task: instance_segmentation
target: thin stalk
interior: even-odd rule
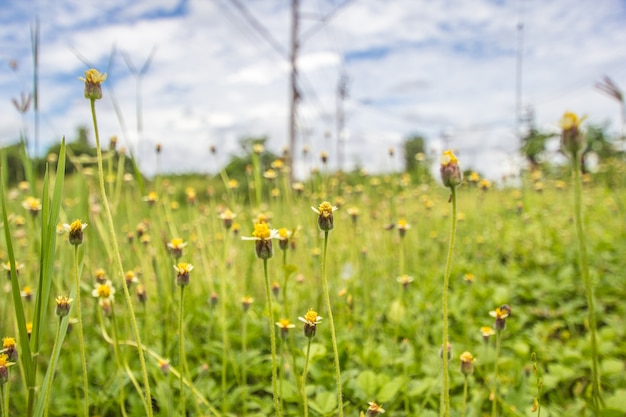
[[[322,263],[322,278],[325,301],[329,319],[333,349],[336,382],[337,386],[337,395],[339,411],[339,417],[343,417],[343,405],[340,368],[339,358],[334,321],[332,313],[326,270],[327,262],[327,251],[329,231],[324,231],[324,245]]]
[[[248,386],[247,388],[247,314],[244,310],[242,321],[242,356],[243,360],[242,373],[242,378],[244,390],[242,394],[243,395],[242,404],[242,416],[245,417],[247,414]]]
[[[76,300],[77,321],[79,344],[79,348],[81,356],[81,360],[83,383],[83,394],[84,398],[83,407],[83,413],[85,417],[89,417],[89,397],[88,378],[83,329],[82,315],[81,310],[80,283],[78,263],[78,245],[74,245],[74,277]],[[50,381],[53,380],[51,376]]]
[[[462,412],[461,417],[465,417],[466,415],[467,408],[468,388],[468,375],[464,375],[464,384],[463,399]]]
[[[96,146],[98,166],[98,172],[100,191],[103,204],[107,218],[113,251],[120,278],[123,280],[124,272],[111,211],[106,194],[103,171],[102,155],[99,137],[95,107],[95,99],[91,99],[90,103],[96,141]],[[130,293],[126,284],[122,280],[122,286],[124,290],[124,295],[128,310],[133,334],[138,346],[137,350],[141,367],[142,377],[144,379],[145,401],[148,417],[152,417],[152,401],[148,376],[143,350],[140,348],[141,344],[141,340],[137,324]]]
[[[580,158],[577,156],[572,157],[574,176],[574,198],[575,220],[579,249],[579,266],[585,288],[588,307],[588,314],[589,328],[591,337],[592,369],[592,403],[596,412],[604,404],[601,391],[601,380],[599,368],[599,360],[597,334],[597,325],[594,301],[593,286],[589,272],[586,238],[582,221],[582,190],[580,170]]]
[[[48,383],[46,387],[45,399],[44,404],[44,414],[43,412],[44,417],[48,417],[48,409],[50,408],[48,405],[50,401],[50,391],[52,391],[52,381],[54,378],[54,371],[56,355],[53,353],[50,359],[50,365],[49,365],[52,370],[50,374],[50,378],[48,378]],[[54,337],[54,346],[51,352],[56,352],[59,341],[61,334],[61,320],[59,317],[59,323],[57,326],[57,331]]]
[[[304,413],[304,417],[308,417],[308,403],[306,391],[306,380],[308,371],[308,367],[310,355],[310,349],[312,340],[311,336],[308,340],[306,355],[302,378],[302,391],[303,401]]]
[[[498,393],[497,395],[498,387],[498,364],[501,342],[501,334],[502,330],[497,330],[496,335],[496,346],[494,364],[494,372],[493,389],[492,396],[493,394],[492,405],[492,417],[497,417],[497,401]]]
[[[180,398],[181,416],[186,417],[185,408],[184,384],[183,371],[183,365],[185,361],[184,356],[184,330],[183,326],[184,320],[183,321],[184,305],[184,290],[185,286],[181,284],[180,289],[180,299],[179,322],[179,355],[180,377]]]
[[[119,347],[119,343],[118,326],[115,311],[115,307],[113,303],[111,303],[111,315],[112,321],[113,341],[114,353],[117,369],[121,379],[119,391],[119,400],[121,412],[123,417],[127,417],[127,414],[125,406],[125,396],[122,372],[122,368]],[[104,332],[104,323],[102,311],[100,310],[98,314],[101,326]],[[141,395],[141,390],[136,391]],[[126,285],[125,283],[122,285]]]
[[[442,357],[443,361],[443,368],[442,409],[439,414],[446,417],[450,417],[450,406],[449,389],[450,385],[448,369],[449,369],[448,346],[448,320],[449,316],[448,309],[448,293],[449,281],[451,270],[454,243],[456,234],[457,220],[457,207],[456,188],[451,186],[451,194],[450,199],[452,203],[452,215],[450,237],[446,264],[444,276],[444,281],[442,295],[443,329]]]
[[[2,417],[8,417],[8,409],[7,411],[8,406],[5,406],[5,389],[4,385],[0,385],[0,409]]]
[[[279,417],[282,415],[278,394],[277,383],[277,370],[275,325],[274,325],[272,301],[267,264],[267,259],[263,259],[265,289],[268,306],[268,310],[270,325],[270,338],[271,346],[272,368],[272,383],[273,397],[276,414]]]

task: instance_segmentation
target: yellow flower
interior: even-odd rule
[[[142,199],[147,202],[149,205],[153,205],[154,203],[158,201],[158,196],[156,192],[152,191],[153,192],[149,192],[149,194]]]
[[[480,181],[480,177],[478,173],[472,171],[469,177],[469,181],[473,183],[477,183]]]
[[[107,77],[107,73],[101,73],[97,70],[93,68],[85,71],[85,78],[80,77],[79,79],[85,83],[84,96],[89,99],[93,100],[100,99],[102,95],[101,83],[105,81]]]
[[[112,285],[111,281],[109,280],[104,282],[97,284],[92,292],[92,296],[98,298],[100,302],[106,300],[110,302],[114,300],[115,289]]]
[[[480,328],[480,331],[485,341],[487,341],[489,337],[495,334],[495,332],[491,327],[487,326],[484,326]]]
[[[472,373],[473,371],[473,363],[475,359],[472,354],[468,351],[464,351],[460,356],[461,366],[461,371],[464,375],[468,375]]]
[[[15,349],[16,345],[16,342],[14,338],[12,337],[4,337],[3,340],[2,347],[3,345],[3,350],[6,350]]]
[[[32,289],[29,285],[25,285],[22,290],[20,295],[28,301],[30,301],[32,297],[33,293]]]
[[[82,220],[76,220],[69,224],[63,224],[63,229],[69,233],[69,243],[75,246],[82,244],[83,240],[83,233],[84,229],[89,225],[80,221]]]
[[[316,330],[316,326],[322,321],[322,317],[317,314],[314,310],[310,309],[307,312],[304,317],[298,317],[298,320],[304,323],[304,333],[306,337],[311,338],[315,336]]]
[[[559,123],[562,130],[561,139],[561,146],[563,150],[568,156],[577,157],[578,153],[584,150],[586,143],[584,136],[580,130],[580,126],[586,117],[587,116],[579,117],[574,113],[567,110],[562,117]]]
[[[6,354],[2,353],[1,355],[0,353],[0,367],[4,367],[6,368],[9,364],[8,357]]]
[[[70,310],[70,306],[73,301],[74,300],[65,296],[58,296],[55,301],[56,301],[57,306],[55,311],[56,315],[60,318],[64,317],[68,315]]]
[[[452,151],[453,150],[448,150],[443,152],[443,154],[440,159],[440,162],[442,166],[449,166],[450,164],[454,164],[458,163],[458,159],[457,158]]]
[[[237,180],[235,179],[230,179],[228,183],[228,188],[232,190],[234,190],[238,188],[239,186],[239,184]]]
[[[177,273],[176,281],[177,285],[181,286],[185,286],[189,284],[189,274],[194,268],[192,264],[186,263],[179,263],[173,266]]]
[[[271,181],[277,178],[277,172],[272,169],[267,169],[263,175],[265,178]]]
[[[451,150],[443,151],[443,154],[440,159],[440,173],[444,186],[448,187],[453,188],[461,184],[463,177],[462,173],[458,164],[458,160]]]
[[[406,274],[404,274],[402,275],[396,279],[398,283],[399,283],[405,288],[403,289],[407,289],[410,283],[411,283],[415,280],[414,279],[413,277]]]
[[[278,328],[279,326],[281,333],[281,337],[286,337],[290,329],[295,328],[295,325],[291,323],[289,319],[280,319],[279,321],[275,323]]]
[[[22,206],[27,210],[34,216],[42,209],[41,201],[37,198],[30,196],[32,197],[28,197],[22,202]]]
[[[575,113],[570,111],[566,111],[563,115],[559,123],[562,130],[569,130],[573,128],[579,128],[581,124],[586,118],[587,116],[580,117]]]
[[[241,300],[242,306],[244,311],[247,311],[252,303],[254,302],[254,298],[250,296],[243,296]]]
[[[321,231],[329,231],[333,229],[334,225],[333,212],[339,209],[335,206],[332,206],[328,201],[324,201],[317,208],[311,207],[313,211],[319,215],[318,220],[318,225]]]
[[[270,259],[273,255],[273,249],[271,239],[278,238],[278,231],[274,229],[270,229],[267,223],[256,223],[254,226],[254,230],[251,237],[242,237],[242,240],[255,240],[255,248],[257,256],[261,259]]]
[[[366,415],[366,417],[374,417],[378,415],[378,414],[382,414],[386,412],[385,411],[382,406],[383,405],[379,405],[374,402],[369,402],[368,404],[369,406]]]
[[[262,144],[256,143],[258,144],[254,144],[253,148],[253,152],[256,154],[260,154],[264,152],[265,149],[263,144]]]
[[[512,310],[510,306],[506,304],[496,308],[494,311],[490,311],[490,316],[496,318],[494,326],[496,331],[504,330],[506,326],[506,320],[510,315]]]
[[[183,248],[188,245],[186,244],[188,243],[184,242],[182,238],[173,238],[169,243],[168,241],[167,246],[171,252],[173,256],[177,259],[181,257],[182,256]]]
[[[277,170],[281,170],[284,166],[284,162],[280,159],[275,159],[271,164],[272,168],[276,169]]]

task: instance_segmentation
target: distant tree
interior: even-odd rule
[[[534,112],[532,108],[528,108],[526,112],[526,127],[527,133],[522,136],[522,141],[521,152],[528,162],[532,171],[540,167],[541,163],[541,159],[546,149],[546,145],[549,140],[557,135],[553,133],[545,132],[540,131],[536,126]]]
[[[268,138],[264,136],[248,136],[240,139],[239,144],[243,152],[239,155],[233,155],[225,168],[226,172],[230,179],[235,179],[243,184],[246,183],[246,168],[252,165],[252,156],[254,145],[261,145],[264,147],[264,151],[261,155],[261,167],[266,168],[270,167],[271,162],[278,158],[275,154],[269,151],[265,147]]]
[[[430,171],[430,162],[426,150],[426,141],[424,137],[420,135],[412,135],[407,138],[404,143],[405,171],[411,175],[414,181],[418,183],[429,182],[432,178]]]
[[[609,159],[615,157],[619,154],[616,150],[612,139],[606,132],[607,125],[587,125],[585,131],[585,137],[587,142],[587,146],[583,154],[582,165],[583,172],[587,172],[587,166],[585,163],[585,158],[588,154],[593,153],[597,155],[600,163],[606,162]]]

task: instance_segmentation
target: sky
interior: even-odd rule
[[[472,168],[495,180],[520,169],[517,109],[532,109],[536,128],[557,131],[559,117],[567,110],[587,115],[587,123],[604,124],[611,135],[623,132],[619,103],[593,86],[607,75],[621,88],[626,88],[626,2],[622,0],[455,0],[300,0],[298,86],[301,98],[298,108],[295,176],[303,178],[318,162],[320,151],[328,152],[330,169],[338,168],[337,109],[340,102],[344,112],[344,170],[362,166],[370,173],[402,169],[402,142],[414,133],[426,137],[429,154],[438,155],[444,147],[455,149],[463,168]],[[288,143],[291,2],[287,0],[111,0],[104,2],[77,0],[0,0],[0,146],[16,142],[24,130],[34,149],[35,116],[32,108],[22,117],[10,100],[33,91],[31,32],[38,18],[40,25],[39,98],[40,120],[38,154],[63,137],[75,139],[77,126],[88,126],[93,141],[89,103],[83,96],[83,84],[77,79],[91,66],[108,73],[103,99],[96,103],[101,138],[105,143],[116,134],[119,145],[133,150],[143,171],[152,176],[157,170],[155,145],[162,144],[162,171],[178,173],[195,172],[215,173],[234,155],[240,153],[239,139],[250,136],[268,136],[267,147],[278,155]],[[345,76],[346,98],[338,100],[338,84]],[[137,130],[138,113],[143,123],[142,134]],[[308,158],[301,157],[304,146],[311,150]],[[396,149],[394,158],[387,155],[390,146]],[[212,145],[218,150],[214,156],[208,151]],[[521,95],[515,94],[519,79]],[[139,90],[142,104],[137,112]]]

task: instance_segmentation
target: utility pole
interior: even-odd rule
[[[347,96],[347,85],[348,77],[342,69],[338,82],[337,91],[336,114],[336,127],[337,149],[337,167],[338,171],[343,171],[344,168],[345,146],[346,141],[344,128],[345,124],[344,101]]]
[[[290,65],[291,65],[290,84],[290,93],[291,97],[290,104],[289,131],[289,144],[288,165],[290,169],[290,181],[293,182],[294,178],[294,165],[295,153],[296,131],[296,125],[297,105],[300,99],[300,95],[298,91],[297,82],[297,58],[299,47],[298,31],[299,25],[299,0],[292,0],[292,15],[291,38]]]

